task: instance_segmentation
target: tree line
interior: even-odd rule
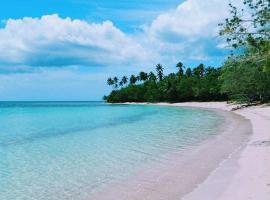
[[[221,83],[218,78],[221,74],[221,68],[207,67],[201,64],[193,69],[189,68],[185,68],[183,64],[180,61],[176,66],[178,72],[165,75],[164,76],[163,67],[160,63],[156,67],[156,72],[145,73],[147,72],[141,72],[137,75],[131,75],[130,77],[124,76],[120,79],[116,77],[107,79],[107,84],[113,87],[114,89],[109,96],[104,98],[109,102],[159,102],[163,101],[170,102],[197,101],[216,101],[227,100],[227,94],[220,94]]]
[[[220,28],[220,36],[224,38],[232,49],[231,53],[225,61],[223,65],[218,68],[212,67],[207,67],[201,64],[194,68],[186,67],[180,62],[176,65],[177,72],[164,75],[163,71],[164,69],[162,65],[158,64],[155,72],[145,73],[147,72],[141,72],[137,75],[110,78],[106,81],[108,85],[113,86],[113,90],[108,96],[104,96],[104,99],[109,102],[172,102],[195,101],[223,101],[228,100],[251,103],[252,102],[266,102],[270,101],[270,1],[262,0],[243,0],[245,9],[229,4],[231,11],[231,16],[222,23],[219,24]]]

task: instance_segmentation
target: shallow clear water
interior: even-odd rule
[[[138,170],[142,164],[157,162],[164,162],[168,153],[173,151],[184,150],[216,133],[217,129],[224,119],[215,112],[197,109],[154,106],[128,105],[112,105],[96,102],[1,102],[0,107],[0,200],[7,200],[15,199],[20,200],[56,200],[83,199],[107,185],[128,176]]]

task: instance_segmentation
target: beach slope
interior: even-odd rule
[[[240,152],[236,153],[226,160],[201,184],[190,193],[181,199],[188,200],[248,200],[270,200],[270,106],[254,106],[252,107],[246,108],[239,110],[233,112],[243,116],[251,121],[253,132],[246,146]],[[175,106],[188,106],[206,108],[215,108],[225,110],[230,110],[236,106],[223,103],[194,103],[175,104]]]

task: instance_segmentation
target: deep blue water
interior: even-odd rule
[[[112,105],[99,102],[0,102],[0,200],[64,200],[75,199],[79,200],[89,196],[93,193],[114,182],[128,176],[136,171],[144,164],[164,161],[167,154],[173,151],[183,151],[216,133],[217,129],[224,119],[213,111],[185,108],[133,105]]]

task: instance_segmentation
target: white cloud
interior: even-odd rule
[[[110,21],[106,21],[100,24],[92,23],[91,24],[81,20],[72,20],[69,18],[61,18],[57,15],[49,15],[39,18],[34,18],[26,17],[22,19],[11,19],[7,20],[5,28],[0,29],[0,63],[5,64],[36,66],[57,66],[80,65],[95,65],[122,64],[131,62],[132,59],[141,60],[146,59],[146,52],[141,46],[118,29]]]
[[[223,42],[221,38],[218,37],[218,33],[219,29],[218,24],[224,20],[229,15],[229,9],[228,5],[229,1],[225,0],[187,0],[181,4],[175,9],[159,15],[149,26],[145,27],[145,35],[147,35],[147,44],[161,55],[166,55],[165,57],[166,61],[173,60],[173,62],[189,60],[205,61],[213,58],[224,57],[225,49],[221,49],[219,44]]]
[[[191,40],[194,40],[194,38],[200,37],[200,38],[213,36],[217,34],[217,27],[218,23],[228,15],[228,6],[227,8],[228,1],[224,0],[203,0],[205,1],[197,0],[188,0],[183,3],[179,5],[176,9],[166,13],[160,15],[154,20],[150,26],[147,31],[154,36],[169,41],[177,38],[183,38]]]
[[[89,66],[125,66],[134,65],[149,66],[158,62],[170,65],[180,60],[184,62],[187,60],[199,60],[203,61],[224,56],[224,48],[221,48],[222,41],[217,38],[218,28],[218,23],[222,21],[228,14],[228,0],[187,0],[179,5],[176,9],[166,12],[158,16],[150,25],[146,25],[142,33],[130,35],[126,34],[114,26],[109,20],[102,23],[89,23],[85,21],[67,18],[62,18],[57,15],[49,15],[38,18],[26,17],[22,19],[10,19],[6,21],[5,27],[0,28],[0,71],[19,72],[28,71],[36,67]]]

